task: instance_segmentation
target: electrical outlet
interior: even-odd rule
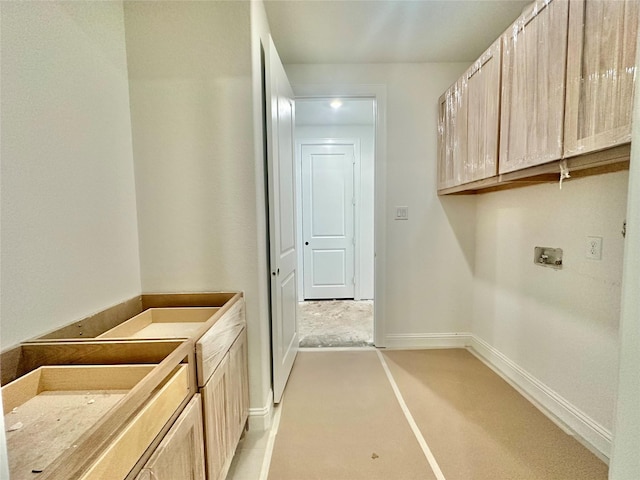
[[[586,258],[597,260],[601,260],[602,256],[602,237],[589,236],[587,237],[586,254]]]

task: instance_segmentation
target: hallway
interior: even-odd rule
[[[300,342],[300,347],[304,348],[327,347],[358,347],[373,346],[373,300],[322,300],[299,302],[298,323]]]

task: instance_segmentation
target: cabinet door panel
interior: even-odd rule
[[[636,0],[571,0],[569,16],[569,45],[567,61],[567,87],[565,129],[565,156],[573,156],[616,146],[630,141],[633,98],[636,70],[635,59],[640,9],[640,3]]]
[[[243,330],[229,351],[229,384],[228,399],[229,413],[228,417],[229,425],[229,453],[231,456],[235,453],[235,449],[244,429],[248,416],[249,407],[248,388],[247,361],[247,345],[246,330]]]
[[[227,444],[228,430],[227,414],[228,410],[227,401],[227,394],[229,379],[229,357],[227,353],[201,391],[203,406],[207,475],[208,480],[220,480],[225,478],[229,457],[228,453],[229,449]]]
[[[438,190],[450,187],[454,185],[453,157],[453,137],[451,116],[452,100],[451,88],[445,92],[439,99],[438,141],[438,177],[437,186]]]
[[[468,98],[467,93],[466,82],[463,77],[454,85],[452,97],[451,121],[453,137],[452,154],[454,181],[454,186],[460,185],[468,182],[466,169],[468,138],[467,130],[468,124]]]
[[[202,408],[200,395],[196,394],[178,418],[138,476],[136,480],[205,480],[204,449],[202,418]]]
[[[503,56],[502,75],[500,161],[499,173],[504,173],[560,159],[562,155],[565,76],[567,41],[568,4],[567,0],[539,0],[508,29],[503,38]]]
[[[468,120],[467,141],[467,154],[465,170],[465,178],[467,182],[479,180],[491,177],[497,174],[498,148],[498,138],[500,103],[501,49],[500,41],[498,41],[484,53],[467,74]]]
[[[441,189],[459,185],[466,182],[465,162],[467,157],[467,109],[466,82],[461,78],[445,92],[440,99],[439,110],[439,152],[438,175],[438,188]]]
[[[466,160],[467,140],[467,100],[464,87],[467,84],[460,79],[448,89],[440,99],[439,114],[439,153],[438,176],[438,188],[441,189],[459,185],[466,182],[464,164]]]

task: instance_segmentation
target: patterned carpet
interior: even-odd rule
[[[373,345],[373,300],[358,301],[350,300],[324,300],[322,301],[307,301],[299,303],[298,317],[299,321],[298,327],[300,338],[300,347],[360,347]]]

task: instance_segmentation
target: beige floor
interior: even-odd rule
[[[450,350],[384,351],[381,356],[372,347],[349,352],[314,349],[302,352],[294,368],[282,406],[277,408],[273,428],[266,432],[250,431],[241,442],[226,480],[350,480],[354,478],[389,478],[385,469],[373,470],[363,477],[360,473],[371,465],[381,467],[380,459],[396,461],[398,455],[410,455],[399,465],[392,463],[399,475],[404,464],[408,464],[407,476],[393,476],[398,479],[415,478],[416,467],[424,474],[416,478],[431,478],[438,469],[445,480],[503,480],[578,480],[607,478],[607,467],[572,437],[567,435],[480,361],[464,349]],[[381,379],[379,365],[370,360],[377,354],[388,375],[388,386],[395,385],[400,396],[389,401],[388,392]],[[430,470],[416,457],[415,448],[420,442],[426,457],[433,456]],[[384,410],[384,415],[365,416],[368,411],[375,408]],[[340,474],[331,460],[342,458]],[[387,432],[399,438],[388,445]],[[400,403],[407,418],[397,416]],[[363,458],[371,450],[380,456]],[[313,426],[316,419],[322,422],[321,430]],[[415,436],[406,434],[409,423]],[[347,405],[340,403],[343,395],[349,400]],[[301,474],[306,467],[315,474]],[[337,442],[341,448],[325,447]],[[352,475],[348,470],[352,465],[357,467]]]
[[[399,478],[406,480],[436,480],[397,399],[376,351],[372,349],[333,351],[316,349],[299,353],[288,383],[269,470],[269,480],[385,480]]]
[[[352,300],[323,300],[321,301],[306,301],[299,303],[298,318],[298,325],[301,347],[360,347],[373,345],[373,300],[356,301]]]

